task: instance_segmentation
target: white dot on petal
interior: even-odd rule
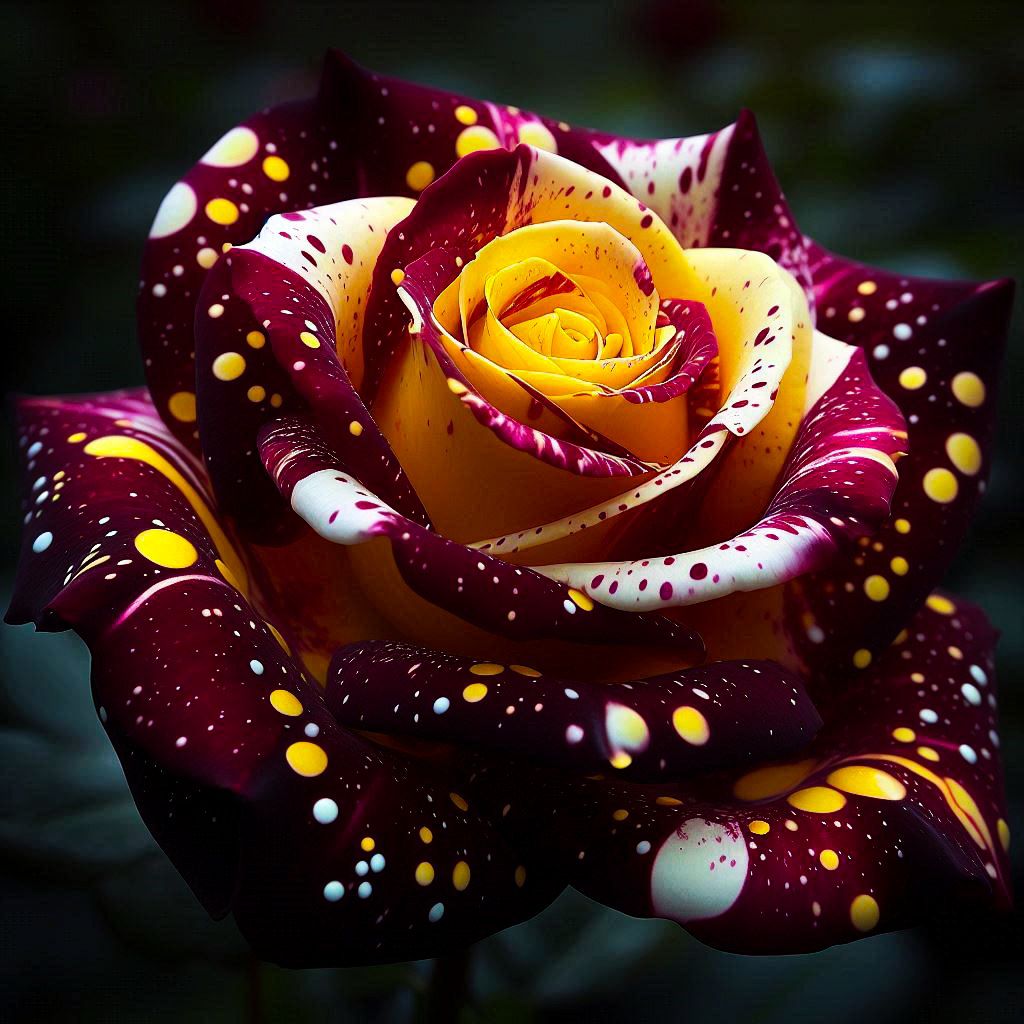
[[[972,677],[975,681],[981,685],[987,685],[988,679],[986,674],[982,668],[976,664],[970,666],[969,670]]]
[[[566,688],[564,691],[566,697],[572,700],[576,700],[580,698],[578,692],[570,688]]]
[[[344,887],[340,881],[332,880],[325,885],[323,891],[324,898],[330,902],[338,902],[344,895]]]
[[[357,891],[359,898],[364,899],[368,898],[372,893],[372,884],[368,881],[363,881],[358,887]]]
[[[433,710],[435,714],[443,714],[450,708],[450,700],[446,697],[438,697],[433,704]]]
[[[879,360],[884,360],[889,356],[890,352],[889,346],[884,344],[878,344],[873,350],[874,357]]]
[[[337,803],[332,798],[320,798],[314,803],[313,810],[313,814],[316,821],[324,825],[332,823],[338,818],[339,810]]]
[[[257,658],[250,661],[249,665],[252,672],[257,675],[262,675],[264,672],[264,665]]]
[[[908,340],[912,335],[912,329],[907,323],[899,323],[894,326],[892,334],[895,338],[902,341]]]
[[[361,860],[355,864],[355,872],[358,876],[362,877],[368,874],[369,870],[369,865],[365,860]]]
[[[382,871],[386,864],[384,856],[379,853],[375,853],[370,860],[370,868],[374,873],[378,873]]]
[[[565,733],[567,742],[570,744],[577,744],[583,739],[584,731],[579,725],[574,724],[570,724],[567,728]]]
[[[32,544],[32,549],[34,553],[40,553],[49,548],[53,540],[53,534],[49,531],[45,531],[36,537]]]
[[[319,735],[320,729],[316,723],[311,722],[306,725],[304,729],[304,732],[307,737],[313,738]]]
[[[933,724],[938,721],[938,714],[933,710],[927,708],[920,710],[919,715],[920,719],[926,723]]]
[[[192,188],[183,182],[178,182],[170,190],[161,203],[149,233],[150,238],[166,237],[179,231],[191,221],[197,209],[197,198]]]
[[[641,855],[647,854],[651,850],[651,845],[649,841],[643,840],[636,845],[636,852]]]
[[[979,706],[982,702],[982,696],[977,687],[970,683],[964,683],[961,687],[961,691],[964,697],[970,705]]]
[[[966,762],[973,765],[977,762],[978,758],[977,754],[971,746],[967,744],[961,744],[959,747],[959,752]]]
[[[430,909],[428,913],[428,919],[431,923],[435,923],[443,917],[444,911],[444,907],[443,903],[435,903]]]

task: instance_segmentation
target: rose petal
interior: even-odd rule
[[[592,897],[633,915],[671,918],[713,946],[743,953],[796,953],[914,924],[951,900],[1008,903],[1008,831],[995,731],[992,651],[995,634],[978,609],[942,598],[952,613],[925,608],[916,616],[907,640],[889,649],[877,665],[824,711],[827,725],[803,757],[782,765],[766,766],[723,786],[713,782],[694,788],[637,787],[569,783],[556,801],[558,830],[580,852],[572,883]]]

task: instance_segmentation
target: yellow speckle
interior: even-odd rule
[[[361,849],[365,852],[371,852],[375,849],[376,845],[375,841],[372,837],[366,836],[360,842]]]
[[[854,765],[839,768],[829,774],[827,780],[830,785],[849,794],[876,799],[893,801],[902,800],[906,795],[906,788],[897,778],[877,768]]]
[[[435,876],[435,872],[433,866],[428,862],[420,862],[415,869],[415,878],[417,883],[421,886],[426,886],[432,883]]]
[[[955,468],[965,475],[974,475],[978,473],[982,464],[982,455],[980,447],[977,442],[972,436],[965,433],[955,433],[950,435],[946,442],[945,448],[948,456]]]
[[[908,534],[911,529],[911,524],[906,518],[900,518],[895,521],[894,526],[898,533],[903,534]]]
[[[504,671],[504,666],[496,663],[490,663],[485,662],[472,665],[469,669],[470,673],[479,676],[492,676],[500,674]]]
[[[869,666],[872,660],[872,655],[870,651],[862,648],[854,652],[852,660],[855,667],[859,669],[863,669]]]
[[[459,860],[454,867],[452,877],[452,884],[457,891],[464,891],[469,885],[471,874],[470,868],[467,862]]]
[[[171,395],[168,401],[168,408],[174,418],[181,422],[190,423],[196,421],[196,396],[193,392],[180,391]]]
[[[450,792],[449,795],[451,801],[460,811],[468,811],[469,806],[466,800],[459,794],[455,792]]]
[[[547,127],[540,122],[525,122],[518,127],[518,138],[520,142],[548,152],[557,153],[557,144],[553,135]]]
[[[406,175],[406,183],[411,190],[418,192],[424,189],[434,180],[435,172],[433,165],[427,161],[421,161],[414,162],[408,169]]]
[[[290,169],[286,161],[277,155],[269,155],[262,161],[262,168],[263,172],[267,177],[276,182],[283,182],[289,177]]]
[[[623,821],[627,819],[629,815],[628,809],[616,809],[612,814],[613,819],[616,821]]]
[[[856,929],[861,932],[871,931],[878,923],[880,915],[879,905],[873,897],[867,894],[860,894],[852,902],[850,908],[850,919]]]
[[[476,703],[484,699],[487,694],[488,690],[487,686],[483,683],[472,683],[465,687],[463,691],[463,699],[469,703]]]
[[[899,742],[906,743],[912,743],[916,738],[916,734],[914,730],[907,727],[897,727],[892,732],[892,737]]]
[[[870,600],[878,602],[884,601],[888,598],[890,591],[890,585],[884,576],[877,575],[873,575],[866,578],[864,582],[864,591]]]
[[[476,110],[468,105],[458,105],[454,111],[454,115],[457,121],[462,124],[468,126],[476,124],[478,117]]]
[[[301,331],[299,337],[304,345],[312,349],[316,349],[320,347],[320,340],[312,333],[308,331]]]
[[[481,125],[472,125],[464,129],[456,139],[456,154],[460,159],[474,152],[499,148],[500,144],[497,136],[491,129]]]
[[[303,708],[301,703],[293,693],[283,689],[276,689],[270,695],[269,700],[274,709],[283,715],[290,717],[297,717],[303,713]]]
[[[283,403],[283,398],[280,394],[276,393],[271,396],[271,405],[275,408],[280,408]]]
[[[241,593],[244,593],[243,587],[241,583],[226,563],[220,559],[216,559],[215,562],[216,567],[228,584]]]
[[[837,869],[839,865],[839,856],[834,850],[828,849],[820,851],[819,860],[821,864],[826,870],[833,871]]]
[[[265,620],[265,624],[272,635],[284,651],[290,655],[291,653],[291,649],[278,629],[270,622]]]
[[[927,606],[934,611],[944,615],[952,615],[955,610],[955,604],[947,598],[939,594],[931,594],[926,600]]]
[[[863,307],[855,306],[848,311],[848,320],[855,323],[862,321],[866,315]]]
[[[583,611],[591,611],[594,607],[594,602],[589,596],[575,589],[569,589],[568,594],[571,601]]]
[[[231,200],[224,198],[215,198],[208,201],[205,207],[206,216],[215,223],[224,226],[233,224],[239,219],[239,211],[237,205]]]
[[[265,388],[259,385],[254,385],[248,389],[247,396],[250,401],[256,403],[263,401],[266,396],[266,392]]]
[[[840,810],[846,803],[846,798],[836,790],[825,786],[813,786],[798,790],[787,797],[789,804],[797,809],[811,813],[826,814]]]
[[[300,741],[291,744],[286,751],[286,759],[290,767],[298,774],[305,777],[316,777],[323,773],[327,766],[328,761],[326,752],[317,744],[306,741]]]
[[[1008,824],[1004,819],[999,818],[996,824],[997,832],[1000,843],[1004,852],[1008,852],[1010,847],[1010,842],[1011,836]]]
[[[893,573],[898,576],[905,576],[909,571],[909,564],[906,558],[899,556],[894,556],[890,562],[890,567]]]
[[[919,756],[925,760],[933,762],[938,762],[940,759],[940,755],[932,748],[925,746],[919,746],[916,751]]]
[[[458,380],[454,378],[447,378],[447,385],[450,392],[457,396],[465,395],[469,389]]]
[[[540,671],[524,665],[513,664],[509,666],[512,671],[528,678],[539,678],[542,674]]]
[[[355,420],[352,420],[349,425],[349,433],[353,436],[358,437],[362,435],[364,429],[361,423]]]
[[[955,375],[951,382],[951,389],[956,399],[964,405],[972,408],[982,405],[986,396],[986,389],[983,381],[974,373],[965,371]]]
[[[203,247],[196,253],[196,260],[200,267],[208,270],[217,262],[219,255],[216,250],[210,247]]]
[[[801,782],[811,774],[816,764],[816,760],[812,758],[785,765],[776,765],[755,769],[741,777],[733,786],[733,793],[739,799],[746,801],[756,801],[780,795]]]
[[[431,828],[424,826],[419,829],[419,839],[425,844],[430,844],[433,839],[433,834]]]
[[[947,649],[947,653],[955,660],[963,660],[964,655],[961,649],[954,645],[950,645]]]
[[[216,319],[222,316],[225,310],[224,304],[219,303],[214,303],[209,306],[207,312],[210,318]]]
[[[526,868],[522,864],[516,867],[514,874],[514,880],[517,887],[521,888],[524,886],[526,879]]]
[[[135,539],[135,546],[139,553],[153,563],[166,568],[177,569],[191,567],[198,559],[197,550],[188,539],[167,529],[149,529],[138,534]]]
[[[682,801],[676,798],[668,796],[660,796],[656,798],[655,803],[662,806],[682,806]]]
[[[625,768],[632,764],[632,758],[630,754],[624,751],[618,751],[609,760],[610,765],[615,768],[620,770]]]
[[[83,432],[77,432],[68,436],[67,440],[69,443],[76,444],[80,443],[86,439],[87,435]]]
[[[261,349],[265,344],[266,340],[265,336],[261,331],[254,330],[247,333],[246,338],[247,344],[254,349]]]
[[[911,390],[916,390],[922,387],[927,381],[927,374],[925,370],[918,366],[912,366],[904,369],[899,376],[899,383],[904,389]]]
[[[927,496],[932,500],[941,504],[948,504],[956,498],[958,491],[958,484],[956,478],[950,470],[941,467],[928,470],[923,479],[923,488]]]
[[[877,284],[873,281],[867,280],[860,283],[857,288],[859,294],[867,296],[875,293],[877,289]]]
[[[225,382],[235,380],[244,373],[246,366],[245,358],[239,353],[231,351],[220,354],[214,361],[212,368],[215,377]]]
[[[764,835],[769,833],[771,827],[769,823],[760,819],[755,819],[748,824],[748,827],[751,832],[756,835]]]
[[[691,706],[679,706],[672,712],[672,723],[675,730],[680,737],[689,744],[699,746],[704,745],[710,737],[710,729],[706,719],[699,710]]]

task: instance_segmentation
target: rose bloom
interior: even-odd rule
[[[534,915],[568,885],[628,914],[671,918],[711,945],[743,952],[797,952],[908,925],[943,903],[1007,903],[1007,828],[998,751],[992,629],[979,609],[936,591],[984,487],[1011,286],[913,279],[837,257],[801,234],[773,176],[750,115],[710,135],[649,141],[600,134],[522,111],[370,74],[331,52],[317,97],[263,111],[223,136],[161,202],[144,254],[137,318],[149,389],[75,398],[27,398],[18,407],[26,495],[20,572],[8,620],[77,631],[92,649],[94,701],[146,823],[211,915],[232,913],[258,955],[294,966],[366,963],[437,955]]]

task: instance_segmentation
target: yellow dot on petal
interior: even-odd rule
[[[216,319],[223,315],[225,308],[222,303],[213,303],[207,310],[209,317],[213,319]]]
[[[575,589],[569,589],[568,594],[572,602],[583,611],[591,611],[594,607],[594,602],[589,596]]]
[[[431,828],[424,826],[419,829],[419,839],[425,844],[430,844],[433,839],[433,834]]]
[[[1010,847],[1010,830],[1007,822],[1003,819],[999,818],[996,824],[998,837],[1001,845],[1004,852],[1008,852]]]
[[[484,699],[488,691],[487,685],[480,683],[474,683],[465,687],[463,691],[463,699],[470,703],[476,703]]]
[[[849,321],[854,323],[862,321],[865,317],[866,313],[863,307],[855,306],[849,310],[847,315]]]
[[[846,798],[839,792],[831,788],[823,786],[813,786],[798,790],[787,797],[788,803],[797,809],[812,813],[827,814],[840,810],[846,803]]]
[[[166,529],[148,529],[135,536],[135,546],[139,553],[153,563],[166,568],[177,569],[191,567],[198,559],[197,550],[189,540],[178,534]]]
[[[476,110],[472,107],[467,105],[460,105],[455,108],[454,113],[455,118],[462,124],[468,126],[476,124],[478,117]]]
[[[218,558],[215,562],[216,567],[228,584],[241,593],[244,593],[242,585],[236,576],[226,564]]]
[[[395,268],[390,275],[392,283],[397,286],[401,285],[405,279],[406,276],[404,271],[399,268]]]
[[[880,916],[880,909],[878,903],[871,895],[861,894],[854,898],[850,907],[850,919],[856,929],[861,932],[871,931],[878,923]]]
[[[903,534],[908,534],[911,529],[911,524],[906,518],[900,518],[895,521],[894,526],[898,533]]]
[[[349,431],[352,436],[358,437],[362,435],[364,429],[361,423],[355,420],[352,420],[349,425]]]
[[[247,396],[250,401],[256,403],[263,401],[266,396],[266,391],[264,387],[256,385],[249,388],[247,392]]]
[[[200,267],[204,269],[210,269],[217,262],[219,255],[214,248],[207,247],[203,247],[196,253],[196,260]]]
[[[415,880],[421,886],[426,886],[432,883],[435,876],[435,872],[433,866],[428,862],[420,862],[415,869]]]
[[[839,864],[839,858],[837,853],[833,850],[829,849],[824,849],[819,855],[819,860],[821,864],[826,870],[833,871],[837,869]]]
[[[470,673],[479,676],[492,676],[500,674],[504,671],[504,666],[496,663],[490,663],[485,662],[472,665],[469,669]]]
[[[228,131],[202,158],[200,162],[207,165],[219,167],[236,167],[249,162],[256,155],[259,145],[259,138],[251,128],[240,126]]]
[[[283,403],[283,397],[279,394],[276,393],[271,396],[271,405],[275,408],[279,408]]]
[[[290,655],[291,653],[291,649],[278,629],[270,622],[265,620],[265,624],[275,639],[284,651]]]
[[[514,874],[514,880],[517,887],[521,888],[524,886],[526,879],[526,869],[522,864],[516,867]]]
[[[672,723],[675,730],[680,737],[689,744],[699,746],[704,745],[710,737],[710,728],[704,715],[697,709],[691,706],[679,706],[672,712]]]
[[[912,366],[904,369],[899,376],[899,383],[904,389],[911,390],[916,390],[922,387],[927,381],[927,374],[925,370],[918,366]]]
[[[447,384],[448,388],[451,393],[457,396],[465,395],[469,389],[458,380],[454,378],[447,378]]]
[[[613,819],[616,821],[622,821],[627,819],[629,815],[629,811],[625,809],[616,809],[612,814]]]
[[[254,349],[260,349],[266,344],[266,337],[262,332],[255,330],[246,333],[246,341],[248,345]]]
[[[320,340],[312,333],[308,331],[301,331],[299,337],[304,345],[312,349],[318,349],[321,344]]]
[[[977,442],[972,436],[965,433],[955,433],[950,435],[946,442],[945,448],[948,456],[955,468],[965,475],[976,475],[980,469],[982,462],[982,455],[980,447]]]
[[[951,389],[956,399],[964,405],[970,407],[978,407],[985,401],[986,389],[982,380],[974,373],[965,371],[955,375],[951,382]]]
[[[947,649],[947,653],[955,660],[963,660],[964,655],[961,649],[954,645],[950,645]]]
[[[925,746],[919,746],[916,751],[919,756],[925,760],[936,762],[940,760],[939,754],[932,748]]]
[[[376,845],[375,841],[372,837],[366,836],[360,842],[361,849],[365,852],[371,852],[375,849]]]
[[[656,804],[664,806],[682,806],[682,801],[676,798],[667,796],[658,796],[655,801]]]
[[[909,571],[909,564],[906,558],[899,556],[894,556],[890,562],[890,567],[893,573],[898,576],[905,576]]]
[[[916,734],[914,730],[907,727],[897,727],[892,732],[892,737],[899,742],[910,743],[916,739]]]
[[[281,714],[286,716],[293,717],[300,716],[303,712],[303,708],[301,703],[295,695],[288,691],[283,689],[276,689],[270,695],[269,699],[273,708]]]
[[[848,794],[883,800],[898,801],[906,797],[906,788],[900,780],[878,768],[854,765],[839,768],[829,774],[827,780],[830,785]]]
[[[764,835],[769,833],[771,827],[769,823],[763,820],[757,819],[750,822],[748,825],[749,830],[754,834],[759,835]]]
[[[948,504],[956,498],[958,491],[958,484],[956,478],[950,470],[940,467],[928,470],[923,479],[923,488],[927,496],[932,500],[941,504]]]
[[[168,407],[172,416],[181,422],[190,423],[196,421],[196,395],[191,392],[180,391],[171,395],[168,401]]]
[[[276,182],[283,182],[289,177],[290,169],[286,161],[280,157],[275,155],[269,155],[262,161],[262,168],[263,172],[267,177]]]
[[[212,368],[215,377],[225,382],[235,380],[244,373],[246,366],[245,358],[239,353],[231,351],[220,354],[214,361]]]
[[[630,754],[624,751],[618,751],[609,760],[610,765],[615,768],[620,770],[629,766],[633,760]]]
[[[525,122],[518,127],[518,138],[520,142],[548,152],[557,153],[557,144],[555,138],[547,127],[540,122]]]
[[[239,219],[239,209],[233,201],[225,198],[215,198],[208,201],[205,207],[206,216],[213,222],[223,226],[234,224]]]
[[[867,280],[860,283],[857,288],[858,293],[865,296],[874,294],[877,289],[877,284],[873,281]]]
[[[69,443],[76,444],[80,443],[86,439],[87,435],[83,432],[76,432],[68,436],[67,440]]]
[[[435,172],[433,165],[427,161],[421,161],[414,162],[408,169],[406,175],[406,182],[409,188],[418,192],[425,188],[434,180]]]
[[[305,777],[316,777],[323,773],[327,766],[328,760],[326,752],[317,744],[306,741],[298,741],[290,745],[286,751],[286,759],[290,767],[298,774]]]
[[[870,651],[862,648],[854,652],[852,660],[855,667],[859,669],[863,669],[869,666],[872,660],[872,655]]]
[[[539,678],[542,674],[541,672],[528,666],[514,664],[509,666],[512,671],[527,678]]]
[[[890,592],[890,584],[883,576],[877,575],[873,575],[866,578],[864,582],[864,590],[869,599],[873,601],[880,602],[886,600]]]
[[[450,792],[449,797],[453,804],[462,811],[467,811],[469,806],[467,801],[459,794],[455,792]]]
[[[497,136],[491,129],[481,125],[473,125],[464,129],[456,139],[456,154],[460,159],[474,152],[499,148],[500,144]]]
[[[949,599],[939,594],[932,594],[926,600],[927,606],[932,610],[945,615],[952,615],[955,610],[955,604]]]
[[[471,873],[468,863],[460,860],[456,864],[453,870],[452,881],[454,888],[458,891],[464,891],[468,886],[470,881]]]

